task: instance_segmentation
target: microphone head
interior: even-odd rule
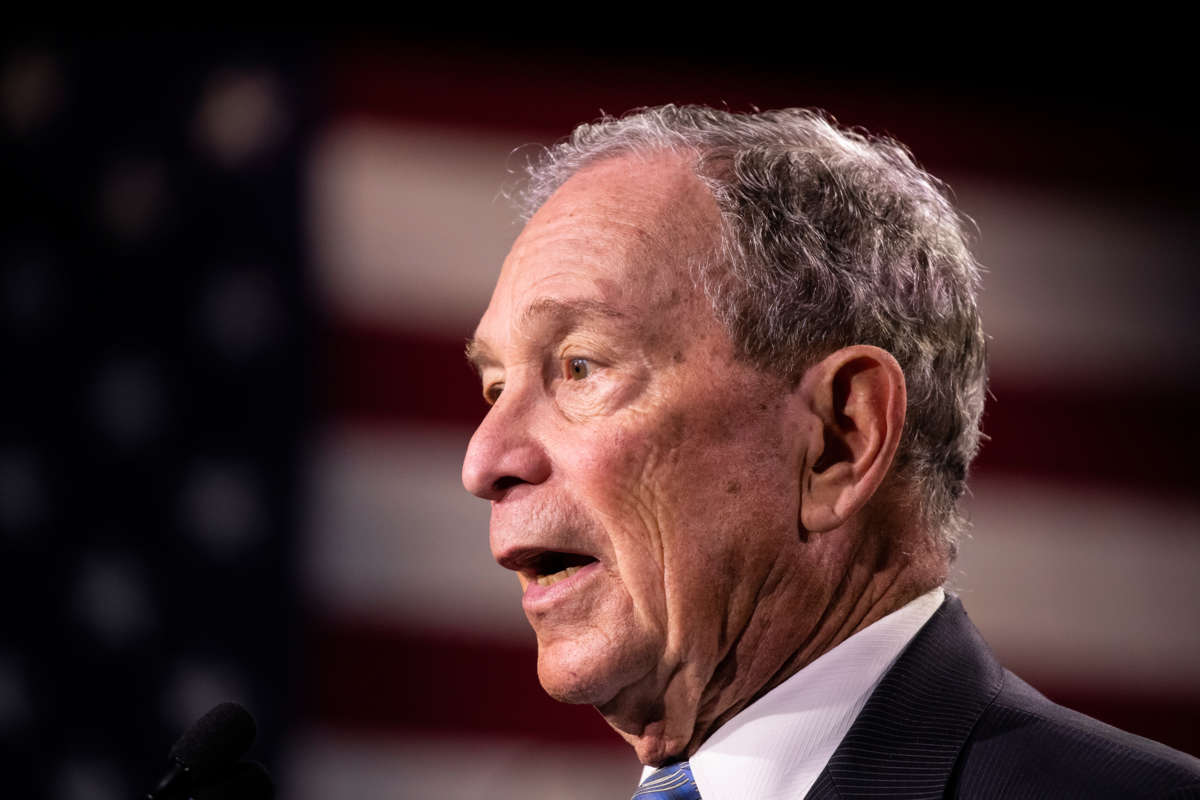
[[[184,766],[193,774],[201,774],[236,762],[250,747],[256,737],[256,726],[252,716],[246,709],[237,703],[225,702],[214,707],[189,728],[172,747],[169,755],[170,759]]]

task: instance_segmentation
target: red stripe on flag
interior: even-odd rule
[[[340,320],[328,330],[318,395],[327,417],[339,426],[387,428],[406,424],[441,423],[475,427],[487,412],[477,376],[465,359],[466,332],[461,339],[451,337]]]
[[[1200,477],[1192,455],[1200,449],[1200,433],[1193,421],[1200,418],[1200,385],[1109,384],[1074,382],[1050,385],[1039,385],[1010,380],[1002,375],[993,378],[982,427],[987,436],[976,465],[977,474],[1004,474],[1022,478],[1044,478],[1062,482],[1103,485],[1194,500]],[[1124,373],[1114,372],[1114,379],[1121,380]]]
[[[327,728],[353,733],[417,731],[455,735],[485,735],[543,740],[566,744],[620,745],[621,741],[592,707],[560,704],[545,694],[536,678],[536,647],[531,634],[526,644],[505,640],[484,640],[438,633],[421,633],[367,622],[315,621],[309,631],[305,663],[309,671],[305,695],[309,719]]]
[[[1160,691],[1150,687],[1141,688],[1067,684],[1051,680],[1031,683],[1051,700],[1126,731],[1145,737],[1190,754],[1200,757],[1200,695],[1182,695],[1176,691]]]
[[[557,743],[623,747],[623,742],[591,707],[560,704],[546,696],[536,679],[536,646],[504,640],[489,641],[357,622],[326,620],[314,622],[309,632],[306,660],[309,669],[305,694],[309,721],[342,733],[382,735],[408,733],[513,737]],[[1034,682],[1036,687],[1052,699],[1108,723],[1200,756],[1200,696],[1157,690],[1152,687],[1067,685],[1053,679]]]

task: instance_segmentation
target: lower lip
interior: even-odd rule
[[[599,561],[589,563],[574,574],[549,586],[543,586],[532,580],[526,587],[523,597],[523,607],[527,612],[537,610],[557,602],[580,588],[593,577],[599,574],[601,566]]]

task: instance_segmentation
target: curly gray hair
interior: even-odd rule
[[[583,125],[528,164],[529,179],[518,197],[526,219],[578,169],[612,156],[668,150],[695,155],[695,173],[711,188],[724,218],[720,252],[700,269],[704,289],[742,357],[760,368],[799,379],[808,366],[834,350],[853,344],[871,344],[889,351],[902,367],[907,383],[907,419],[896,458],[896,476],[914,488],[917,512],[936,545],[953,558],[964,522],[957,506],[980,441],[979,423],[986,391],[985,339],[975,299],[981,269],[967,248],[966,220],[955,211],[941,182],[919,168],[898,142],[840,127],[822,112],[795,108],[742,115],[704,107],[667,105]]]

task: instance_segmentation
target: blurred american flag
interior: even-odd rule
[[[1119,117],[1103,101],[1120,83],[1069,95],[1050,83],[1027,95],[1020,75],[991,89],[941,84],[914,76],[828,78],[810,65],[745,57],[729,63],[640,50],[500,50],[479,42],[318,45],[145,37],[99,43],[22,42],[4,51],[4,159],[10,204],[2,248],[6,381],[0,491],[6,624],[0,659],[0,735],[31,796],[107,799],[145,790],[175,735],[210,703],[239,698],[259,716],[262,747],[285,797],[621,797],[635,784],[639,765],[592,709],[561,706],[542,695],[515,579],[490,561],[486,506],[460,488],[461,453],[485,406],[461,355],[518,225],[501,192],[524,162],[523,145],[549,142],[598,113],[669,101],[768,107],[809,104],[909,144],[979,225],[993,381],[970,508],[974,530],[963,546],[953,585],[1003,661],[1059,702],[1197,754],[1200,750],[1200,501],[1195,497],[1200,343],[1194,225],[1176,162],[1185,137],[1169,123]]]

